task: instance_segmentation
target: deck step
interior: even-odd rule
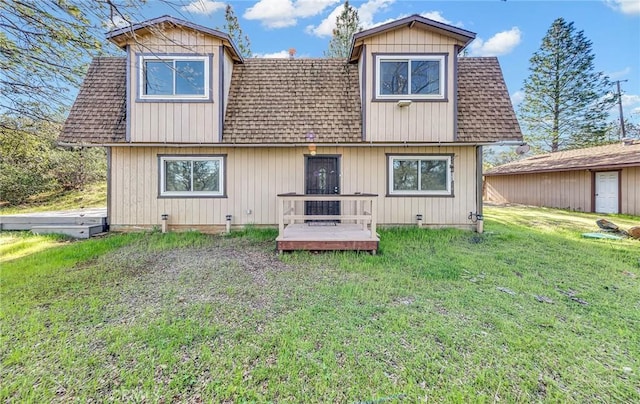
[[[104,231],[102,224],[71,225],[60,224],[62,225],[46,225],[32,226],[31,231],[35,234],[62,234],[79,239],[87,239]]]

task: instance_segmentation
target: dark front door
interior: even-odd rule
[[[306,159],[305,194],[340,194],[339,169],[339,157],[335,156],[308,156]],[[340,215],[340,201],[308,201],[305,205],[305,214],[310,215]]]

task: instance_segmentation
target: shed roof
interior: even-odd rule
[[[230,93],[228,98],[223,136],[223,143],[293,143],[304,141],[306,133],[313,132],[318,143],[353,143],[362,142],[361,133],[362,121],[357,66],[335,59],[247,59],[244,64],[234,66]],[[458,127],[457,142],[496,142],[508,140],[523,140],[519,129],[497,58],[460,58],[458,72]],[[65,125],[59,141],[71,143],[112,143],[125,142],[126,128],[125,88],[126,82],[125,58],[96,58],[92,63]]]
[[[566,171],[590,169],[596,170],[607,169],[613,169],[632,166],[640,166],[640,141],[619,143],[538,155],[492,168],[484,174],[488,176],[498,175],[527,174],[545,172]]]

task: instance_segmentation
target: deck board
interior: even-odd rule
[[[353,224],[317,225],[317,224],[304,223],[306,224],[291,224],[285,227],[283,234],[277,238],[277,247],[279,251],[295,250],[352,250],[371,251],[375,252],[378,248],[379,238],[376,233],[372,236],[370,229],[363,229],[363,225]]]

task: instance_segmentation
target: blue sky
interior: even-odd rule
[[[412,14],[418,14],[475,32],[478,36],[468,49],[469,56],[497,56],[500,61],[508,88],[515,106],[521,101],[523,82],[528,75],[529,59],[539,47],[542,39],[552,22],[559,17],[573,22],[577,30],[583,30],[586,37],[592,41],[596,70],[604,72],[613,80],[628,80],[622,83],[625,118],[640,122],[640,0],[566,0],[562,1],[512,0],[422,1],[399,0],[353,0],[349,3],[358,9],[362,25],[367,28]],[[327,48],[335,18],[344,0],[271,0],[249,1],[228,1],[232,5],[244,32],[250,37],[253,54],[262,57],[287,57],[289,48],[297,49],[296,57],[321,57]],[[223,26],[225,2],[210,0],[148,0],[148,4],[131,19],[141,21],[167,14],[209,27],[217,28]],[[617,117],[617,109],[612,112],[612,119]]]

